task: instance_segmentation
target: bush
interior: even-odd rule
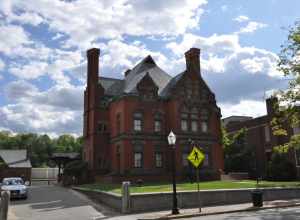
[[[278,181],[284,181],[295,180],[297,175],[297,172],[295,167],[293,163],[289,160],[288,155],[288,153],[284,152],[273,152],[271,159],[271,160],[268,165],[267,171],[268,179]]]
[[[78,160],[70,162],[65,166],[64,170],[63,179],[63,184],[65,185],[78,184],[82,183],[87,180],[88,165],[86,162]]]

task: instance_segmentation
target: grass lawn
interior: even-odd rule
[[[241,181],[214,181],[200,182],[200,190],[209,189],[229,189],[250,188],[256,188],[256,181],[250,180],[243,180]],[[136,185],[131,186],[130,191],[132,193],[137,193],[160,192],[172,192],[172,187],[171,183],[146,183],[141,186],[134,186]],[[121,192],[121,184],[106,184],[96,183],[94,184],[86,184],[78,186],[78,188],[85,190],[101,191],[112,192],[120,194]],[[282,182],[260,181],[259,187],[300,187],[300,182],[296,181]],[[197,183],[183,182],[185,183],[177,183],[177,191],[197,190]]]

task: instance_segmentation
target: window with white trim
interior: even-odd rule
[[[188,167],[189,163],[187,157],[188,157],[188,153],[183,153],[182,156],[182,163],[183,167]]]
[[[143,160],[143,156],[142,152],[135,152],[134,155],[134,167],[137,168],[142,168]]]
[[[143,114],[139,112],[135,112],[137,113],[134,113],[133,119],[133,123],[134,131],[142,131],[143,121],[142,123]]]
[[[155,120],[154,123],[154,131],[156,132],[160,132],[161,130],[161,121],[159,120]]]
[[[156,168],[161,168],[163,165],[162,153],[160,152],[156,152],[155,155],[155,164]]]

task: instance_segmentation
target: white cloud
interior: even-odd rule
[[[4,70],[4,69],[6,65],[2,59],[0,59],[0,71]]]
[[[232,20],[239,22],[240,23],[250,20],[249,19],[247,16],[241,15],[237,17]]]
[[[1,107],[0,108],[0,127],[9,129],[15,132],[23,132],[52,133],[54,136],[62,133],[72,133],[80,135],[82,131],[82,121],[83,99],[83,87],[74,87],[76,86],[65,87],[55,86],[45,91],[41,91],[35,86],[25,81],[15,81],[7,85],[5,89],[5,93],[9,101],[16,104],[11,104]]]
[[[10,22],[17,22],[21,24],[30,24],[34,26],[36,26],[42,23],[45,20],[42,17],[35,13],[32,13],[26,12],[18,15],[16,14],[9,14],[11,15],[7,17],[7,21]]]
[[[179,69],[183,70],[185,67],[185,61],[183,60],[184,52],[193,47],[201,48],[201,64],[202,74],[204,78],[215,93],[218,101],[224,103],[236,104],[244,100],[260,100],[264,93],[264,90],[274,89],[284,85],[284,82],[278,80],[282,75],[276,70],[276,66],[278,58],[277,55],[269,51],[253,47],[243,47],[239,42],[239,36],[234,34],[230,35],[217,35],[215,34],[208,37],[204,37],[191,34],[185,34],[180,42],[174,42],[167,44],[167,47],[174,52],[180,61],[181,66]],[[169,61],[169,66],[174,67],[173,72],[179,73],[177,65],[173,65],[173,60]]]
[[[18,64],[16,64],[12,66],[9,68],[9,72],[18,77],[22,79],[34,79],[39,77],[40,76],[45,74],[45,71],[48,64],[44,62],[38,62],[34,61],[26,65]]]
[[[28,35],[21,26],[13,25],[1,25],[1,22],[0,25],[0,52],[4,53],[5,55],[9,55],[15,48],[32,43],[29,39]]]
[[[249,116],[256,117],[261,116],[266,114],[266,105],[264,100],[259,101],[251,100],[244,100],[234,105],[230,104],[226,104],[220,103],[219,105],[221,108],[222,117],[224,118],[227,117],[234,115],[243,116]]]
[[[11,130],[17,133],[20,132],[27,132],[46,133],[51,132],[56,134],[67,133],[75,133],[80,134],[82,125],[82,111],[73,111],[67,110],[59,111],[59,110],[43,106],[34,105],[19,103],[17,104],[10,104],[6,106],[0,108],[0,127]]]
[[[237,32],[235,32],[239,34],[244,33],[252,33],[259,29],[267,27],[268,25],[263,23],[252,21],[251,21],[244,27],[243,27]]]
[[[228,10],[228,5],[222,5],[221,8],[222,11],[225,12]]]
[[[82,48],[89,48],[98,38],[118,38],[125,34],[137,36],[154,35],[176,35],[184,33],[190,28],[197,27],[200,17],[203,12],[201,7],[208,2],[205,0],[184,0],[180,1],[170,0],[161,1],[145,0],[118,0],[104,1],[88,0],[66,1],[53,0],[51,1],[40,1],[30,0],[26,1],[12,0],[12,7],[2,7],[2,11],[8,8],[12,8],[17,11],[23,10],[39,16],[49,25],[50,30],[66,34],[70,38],[65,42],[65,46],[79,46]]]

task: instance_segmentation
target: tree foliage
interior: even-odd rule
[[[279,59],[278,66],[279,70],[283,72],[285,76],[286,76],[290,79],[288,89],[279,91],[277,96],[280,97],[280,101],[282,104],[280,108],[276,108],[283,113],[278,117],[277,126],[283,124],[287,119],[292,126],[296,126],[300,125],[300,72],[300,21],[297,21],[294,26],[290,27],[287,39],[285,43],[281,47],[281,51],[279,55]]]
[[[287,181],[296,179],[296,170],[295,166],[291,160],[289,158],[289,149],[290,149],[288,145],[281,145],[283,146],[278,146],[273,149],[272,156],[270,161],[268,165],[267,172],[268,179],[278,181]]]
[[[225,166],[225,172],[252,172],[254,167],[255,156],[253,153],[253,149],[247,144],[246,139],[246,134],[247,130],[246,129],[242,129],[238,132],[232,136],[229,136],[223,128],[223,144],[224,148]]]
[[[5,131],[0,131],[0,149],[27,149],[33,167],[40,167],[47,166],[49,162],[49,157],[55,152],[76,152],[81,153],[82,150],[83,140],[82,136],[77,138],[71,135],[65,134],[60,136],[56,138],[50,138],[47,134],[41,135],[32,133],[20,134],[13,135],[12,133]]]

